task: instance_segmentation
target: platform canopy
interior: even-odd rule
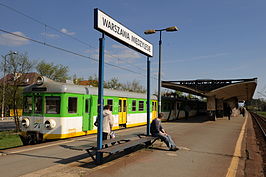
[[[180,91],[193,94],[194,95],[202,96],[204,97],[215,96],[215,98],[220,99],[226,100],[230,98],[236,97],[239,101],[244,101],[252,99],[254,93],[257,85],[257,78],[252,78],[250,79],[241,79],[219,80],[194,80],[172,81],[162,81],[162,87],[166,88]]]

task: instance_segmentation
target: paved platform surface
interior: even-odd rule
[[[187,120],[180,120],[176,122],[171,122],[163,123],[164,127],[173,138],[180,150],[174,152],[168,151],[166,146],[162,142],[158,141],[150,149],[142,149],[132,153],[124,155],[102,165],[96,166],[88,156],[71,161],[72,162],[65,161],[65,163],[54,163],[54,165],[29,173],[21,175],[25,177],[38,176],[61,176],[68,177],[72,176],[101,177],[145,177],[149,176],[154,177],[221,177],[226,176],[230,177],[251,176],[262,177],[261,168],[261,162],[259,158],[259,153],[253,151],[257,151],[256,143],[253,142],[252,147],[247,147],[250,145],[248,136],[252,136],[252,125],[249,120],[251,118],[239,116],[240,117],[233,117],[230,121],[225,118],[221,118],[216,121],[206,121],[204,117],[198,117]],[[126,130],[132,133],[135,128]],[[69,150],[67,152],[70,156],[73,151]],[[247,159],[247,150],[249,156]],[[145,130],[145,126],[141,129]],[[42,156],[40,154],[40,161]]]

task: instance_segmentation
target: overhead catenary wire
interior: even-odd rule
[[[82,44],[93,49],[96,49],[96,47],[94,47],[88,43],[81,40],[60,30],[39,20],[18,10],[14,8],[4,4],[0,2],[0,5],[4,7],[21,15],[29,19],[30,19],[35,22],[44,26],[45,30],[45,35],[46,35],[46,27],[47,28],[49,28],[72,39],[73,40],[77,41]],[[131,63],[127,63],[127,65],[131,66],[134,65],[134,67],[139,69],[143,71],[143,68],[142,68]],[[110,56],[114,58],[118,58],[116,59],[120,60],[120,58],[107,53],[106,55]],[[45,36],[44,40],[46,43],[46,37],[47,36]]]
[[[10,32],[0,28],[0,31],[17,37],[32,41],[33,42],[46,46],[62,51],[75,55],[80,57],[85,58],[92,60],[96,62],[99,62],[99,60],[88,56],[86,56],[82,54],[60,47],[44,42],[34,39],[24,36]],[[110,66],[114,67],[127,71],[140,75],[145,76],[147,75],[143,74],[142,74],[138,72],[134,71],[130,69],[119,66],[109,63],[105,62],[105,64]],[[152,78],[157,80],[157,78],[152,77]]]

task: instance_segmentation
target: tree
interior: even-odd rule
[[[77,76],[75,73],[72,78],[73,83],[77,85],[80,83],[78,82],[85,80],[81,77],[77,77]]]
[[[120,90],[122,89],[122,85],[124,85],[120,83],[118,79],[119,78],[112,78],[111,80],[104,83],[104,87],[107,88],[113,89]]]
[[[122,89],[126,91],[135,92],[144,93],[146,92],[145,88],[141,85],[140,85],[139,81],[135,80],[131,81],[133,82],[128,82],[125,84],[123,84]]]
[[[175,92],[178,97],[182,97],[183,96],[183,92],[176,90]]]
[[[146,91],[146,89],[136,80],[131,81],[133,82],[128,82],[125,84],[121,83],[118,78],[116,78],[114,77],[107,81],[104,81],[104,88],[112,89],[116,90],[120,90],[134,92],[145,93]],[[81,85],[89,85],[94,87],[98,87],[98,77],[95,73],[93,76],[89,76],[88,80],[86,81],[79,81],[78,83]],[[73,78],[77,78],[76,76]],[[75,81],[74,83],[76,84]]]
[[[254,111],[266,111],[266,101],[263,99],[250,99],[252,100],[245,101],[245,107],[247,107],[247,109]]]
[[[24,83],[26,75],[24,75],[24,74],[29,72],[33,67],[34,66],[34,62],[29,60],[27,54],[27,53],[22,54],[18,53],[15,54],[14,52],[10,51],[10,55],[6,55],[1,57],[3,58],[1,68],[5,73],[7,79],[3,79],[3,86],[5,83],[6,89],[2,89],[5,95],[9,95],[9,96],[5,98],[6,105],[9,105],[9,109],[11,109],[15,110],[14,113],[14,118],[16,126],[16,130],[19,132],[20,128],[17,110],[18,108],[22,108],[22,89],[19,87]]]
[[[69,79],[68,72],[69,72],[69,68],[60,64],[56,65],[53,63],[47,63],[43,61],[40,61],[36,67],[36,68],[37,71],[40,75],[45,76],[51,79],[59,82],[63,82]]]

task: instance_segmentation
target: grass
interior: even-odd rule
[[[262,116],[265,117],[266,117],[266,112],[264,112],[258,111],[257,114]]]
[[[5,132],[0,132],[0,150],[3,149],[11,148],[13,147],[22,146],[23,144],[21,140],[20,139],[19,135],[13,131],[3,131]]]

